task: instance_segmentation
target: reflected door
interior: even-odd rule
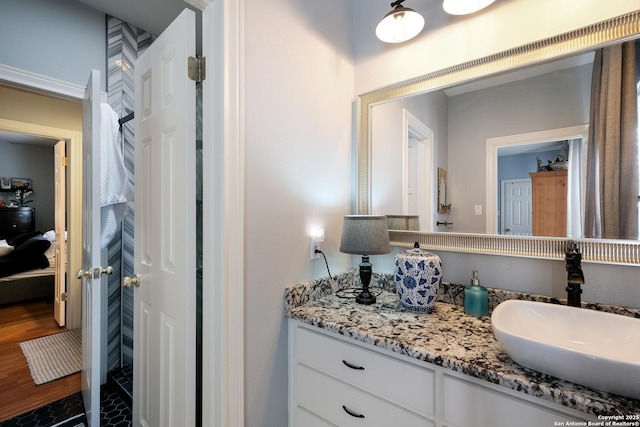
[[[530,179],[514,179],[512,180],[502,180],[502,216],[501,226],[502,234],[511,235],[532,235],[532,187]]]

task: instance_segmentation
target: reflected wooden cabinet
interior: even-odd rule
[[[567,171],[548,171],[542,172],[530,173],[532,181],[532,235],[537,236],[567,237]]]

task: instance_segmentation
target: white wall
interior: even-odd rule
[[[2,0],[0,7],[0,64],[7,65],[83,86],[87,83],[91,68],[101,71],[101,89],[106,90],[106,18],[104,14],[73,0]]]
[[[285,286],[327,274],[323,259],[310,261],[310,229],[314,226],[325,228],[324,248],[333,274],[351,268],[351,257],[338,252],[344,215],[351,213],[353,180],[353,66],[351,38],[352,13],[350,2],[342,0],[245,0],[245,131],[246,135],[245,194],[245,355],[245,396],[246,426],[255,427],[287,426],[287,341],[283,299]]]
[[[425,14],[426,28],[417,39],[398,46],[384,44],[375,38],[375,25],[390,8],[385,0],[354,0],[355,33],[354,46],[356,57],[355,85],[356,95],[403,80],[508,49],[639,9],[638,0],[621,0],[608,2],[605,8],[600,0],[498,0],[483,12],[466,17],[448,17],[441,10],[441,1],[413,0],[405,5],[417,9]],[[499,256],[458,254],[442,252],[445,280],[464,283],[470,282],[472,269],[478,269],[482,283],[488,286],[559,296],[565,296],[566,273],[562,262]],[[640,292],[637,278],[640,271],[639,267],[624,267],[584,263],[585,280],[583,299],[632,307],[640,307]],[[374,270],[391,273],[393,269],[393,254],[373,258]],[[449,152],[449,163],[454,160]]]

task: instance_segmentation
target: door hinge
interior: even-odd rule
[[[60,299],[61,301],[66,302],[67,300],[67,294],[66,292],[61,294]]]
[[[198,58],[191,56],[188,59],[188,77],[196,82],[202,82],[206,78],[206,74],[205,57]]]
[[[66,167],[67,165],[67,157],[65,156],[66,157],[61,157],[61,165],[62,167]]]

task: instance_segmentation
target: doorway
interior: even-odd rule
[[[29,285],[16,294],[16,299],[0,308],[0,321],[1,337],[0,354],[5,368],[0,379],[4,385],[9,384],[14,386],[0,388],[0,399],[5,402],[0,413],[0,421],[24,412],[31,410],[80,390],[80,373],[38,386],[35,385],[19,344],[25,341],[65,331],[61,326],[67,323],[70,329],[77,328],[80,308],[80,300],[71,296],[76,290],[69,279],[69,269],[76,251],[69,251],[69,256],[65,255],[66,244],[64,223],[68,225],[67,229],[72,236],[77,224],[69,208],[73,205],[72,180],[68,180],[68,185],[55,180],[55,144],[60,151],[60,141],[74,148],[79,147],[80,132],[4,118],[0,119],[0,130],[11,149],[12,162],[20,163],[25,160],[22,170],[18,164],[15,169],[3,168],[12,175],[25,171],[24,175],[33,177],[33,193],[29,198],[38,202],[32,211],[36,218],[35,229],[49,236],[53,233],[54,245],[60,245],[53,252],[53,258],[47,256],[49,263],[55,263],[57,268],[30,271],[4,278],[3,286],[16,286]],[[69,285],[67,290],[69,310],[66,315],[61,310],[58,324],[54,317],[54,301],[58,301],[64,307],[65,289],[59,289],[59,295],[50,294],[51,290],[61,285]],[[9,96],[20,95],[18,90],[1,88]],[[61,230],[55,231],[55,215],[62,215],[58,219],[62,226]],[[50,198],[55,207],[47,209],[44,198]],[[55,186],[65,186],[64,191],[56,195]],[[25,98],[32,98],[40,95],[23,93]],[[68,169],[72,168],[70,155]],[[46,220],[37,221],[40,216]]]
[[[434,151],[434,132],[405,109],[403,109],[402,174],[401,214],[406,215],[419,215],[420,231],[433,231],[434,221],[434,178],[435,174]]]
[[[486,234],[498,234],[500,230],[500,200],[499,157],[500,153],[504,154],[515,153],[524,148],[557,141],[579,141],[576,145],[580,148],[572,158],[576,171],[585,170],[586,156],[588,140],[588,125],[580,125],[563,128],[553,129],[535,132],[486,139]],[[568,217],[568,237],[581,237],[573,235],[575,228],[579,234],[580,227],[581,203],[576,203]],[[577,177],[568,184],[569,199],[583,200],[584,192],[584,176]],[[513,150],[505,153],[503,150]]]

